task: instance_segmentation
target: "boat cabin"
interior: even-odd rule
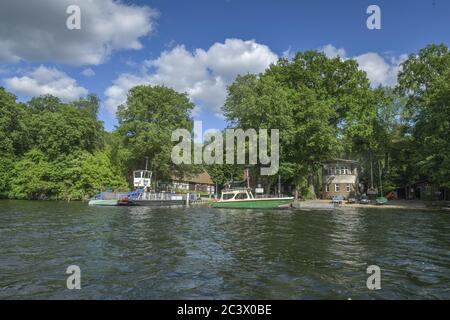
[[[251,191],[247,189],[236,189],[234,190],[230,190],[222,191],[220,201],[226,201],[245,200],[251,200],[255,199]]]
[[[134,187],[137,188],[145,188],[150,187],[152,172],[147,170],[137,170],[133,172],[134,181]]]

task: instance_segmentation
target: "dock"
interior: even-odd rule
[[[333,210],[339,206],[338,204],[334,204],[329,201],[324,201],[310,200],[308,201],[295,201],[292,205],[293,209],[306,210]]]

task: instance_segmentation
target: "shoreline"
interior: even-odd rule
[[[433,201],[405,200],[390,200],[387,204],[379,205],[375,203],[366,204],[354,203],[346,203],[345,200],[342,204],[334,206],[334,209],[359,208],[382,209],[407,209],[412,210],[417,209],[421,210],[442,211],[450,211],[449,203],[444,201]],[[294,201],[294,205],[298,205],[299,209],[306,208],[310,207],[312,209],[315,207],[319,209],[321,208],[325,208],[328,206],[332,206],[331,200],[323,200],[320,199],[316,200]]]

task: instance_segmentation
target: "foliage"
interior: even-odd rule
[[[119,107],[118,115],[119,125],[117,133],[122,139],[122,150],[117,155],[126,165],[130,169],[143,169],[146,157],[148,157],[149,167],[158,178],[169,178],[173,171],[186,172],[193,168],[189,166],[176,166],[172,164],[171,155],[173,143],[171,139],[172,131],[176,129],[183,129],[192,130],[192,121],[190,117],[190,113],[194,106],[185,93],[179,93],[174,90],[164,86],[142,86],[133,87],[128,94],[127,103]]]
[[[0,142],[1,155],[0,160],[0,197],[6,197],[22,199],[56,199],[79,200],[83,199],[107,188],[120,189],[127,189],[127,184],[120,171],[111,159],[111,149],[104,144],[108,134],[104,132],[102,124],[96,118],[100,100],[92,95],[67,104],[52,96],[33,97],[27,104],[17,103],[14,96],[0,88],[0,133],[3,138]]]
[[[439,186],[450,187],[450,138],[449,134],[450,130],[450,51],[446,45],[431,45],[419,51],[419,55],[412,55],[404,62],[402,70],[399,74],[399,82],[397,90],[407,98],[407,106],[409,114],[409,131],[412,135],[414,143],[411,153],[416,162],[414,168],[421,178]]]
[[[279,174],[284,182],[292,184],[304,197],[319,192],[318,179],[322,162],[337,157],[358,159],[362,167],[362,182],[368,183],[372,163],[375,183],[381,179],[385,191],[406,186],[425,180],[439,187],[450,187],[450,53],[446,45],[430,45],[409,57],[401,66],[396,88],[371,88],[365,72],[359,70],[357,62],[351,59],[329,58],[322,53],[311,51],[297,53],[293,59],[281,59],[260,75],[240,75],[228,89],[228,94],[223,110],[230,128],[280,129],[280,163]],[[221,186],[231,178],[241,181],[244,165],[173,165],[171,159],[172,146],[171,135],[174,129],[186,129],[191,132],[193,123],[190,114],[194,107],[187,95],[164,86],[137,86],[130,90],[126,104],[119,106],[118,117],[119,125],[112,133],[106,132],[97,117],[100,101],[94,94],[66,104],[51,95],[36,97],[25,103],[18,103],[15,96],[0,87],[0,197],[27,199],[60,199],[73,200],[84,199],[104,189],[126,190],[131,171],[143,168],[147,156],[154,179],[166,179],[173,175],[180,176],[191,175],[206,169],[214,182]],[[275,184],[278,179],[278,175],[267,178],[269,184]],[[260,170],[257,164],[249,170],[256,173]]]
[[[253,75],[240,76],[229,88],[226,102],[223,109],[230,124],[244,128],[280,129],[280,172],[285,180],[291,180],[304,195],[312,192],[308,188],[323,161],[335,157],[343,151],[340,141],[343,134],[353,132],[354,136],[361,135],[361,121],[356,115],[362,114],[371,93],[366,75],[358,69],[356,62],[351,60],[344,61],[339,58],[328,59],[323,53],[309,51],[296,54],[292,61],[282,59],[258,77]]]

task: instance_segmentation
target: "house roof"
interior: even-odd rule
[[[214,184],[209,174],[205,171],[201,173],[196,175],[185,176],[182,178],[177,177],[173,175],[171,177],[173,181],[184,182],[213,185]]]

